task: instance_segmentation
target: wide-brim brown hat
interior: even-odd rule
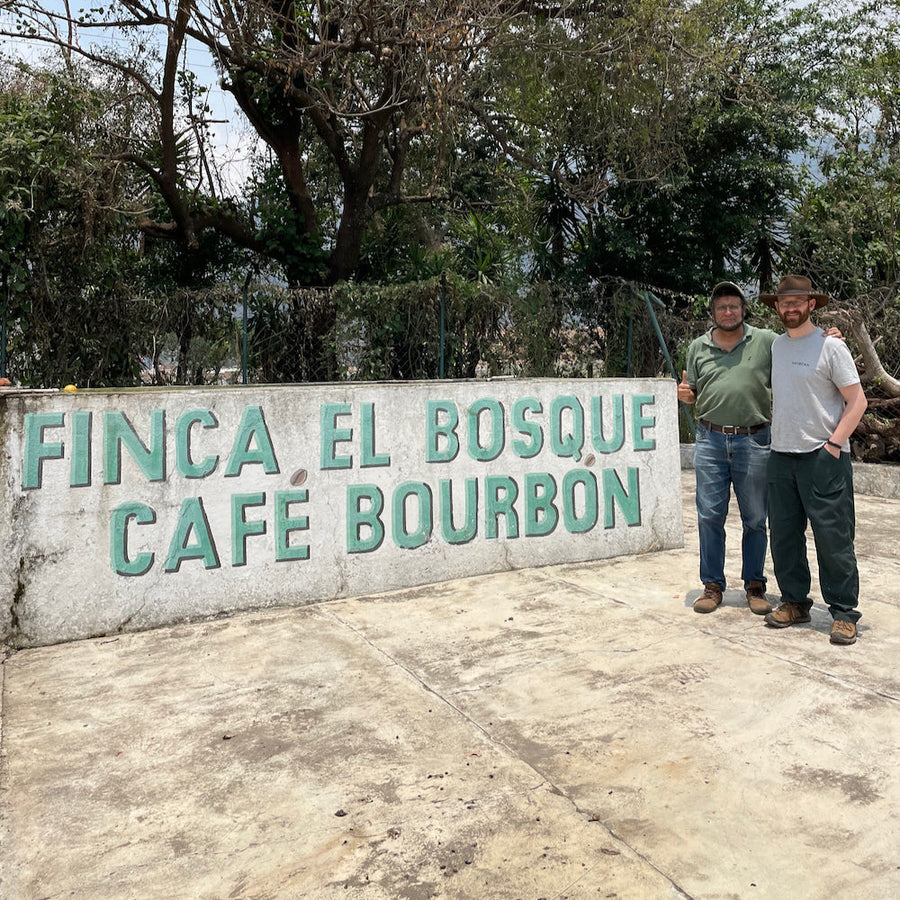
[[[776,301],[781,298],[793,295],[806,295],[816,301],[815,309],[825,306],[831,299],[823,293],[813,291],[810,279],[804,276],[786,275],[779,282],[775,294],[763,293],[759,294],[759,300],[771,308],[775,308]]]

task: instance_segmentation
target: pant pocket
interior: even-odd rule
[[[812,488],[814,495],[824,498],[833,498],[844,492],[847,486],[847,479],[843,457],[836,459],[823,447],[818,450],[814,462],[814,475]]]

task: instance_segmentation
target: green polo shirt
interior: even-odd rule
[[[696,395],[695,416],[721,426],[728,425],[746,427],[771,422],[771,347],[777,335],[770,330],[757,328],[744,323],[744,333],[740,341],[728,352],[713,342],[711,329],[690,344],[687,355],[687,380]]]

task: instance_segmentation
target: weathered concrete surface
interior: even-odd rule
[[[0,642],[22,648],[175,624],[227,613],[297,605],[526,567],[582,561],[681,547],[676,384],[670,379],[501,379],[485,380],[87,391],[70,394],[32,390],[0,394]]]
[[[698,617],[689,607],[698,592],[692,472],[682,476],[687,549],[628,558],[490,575],[425,588],[18,652],[4,664],[0,896],[12,900],[39,898],[380,898],[529,898],[768,898],[772,900],[889,900],[900,896],[900,674],[899,562],[900,503],[859,496],[859,553],[863,587],[861,638],[852,648],[829,645],[827,612],[817,602],[811,625],[773,632],[750,614],[735,588],[715,614]],[[730,522],[729,583],[738,588],[737,535]]]

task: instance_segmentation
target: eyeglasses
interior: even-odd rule
[[[796,309],[801,309],[808,305],[810,298],[804,298],[806,299],[786,300],[778,299],[777,302],[778,307],[785,310]]]

